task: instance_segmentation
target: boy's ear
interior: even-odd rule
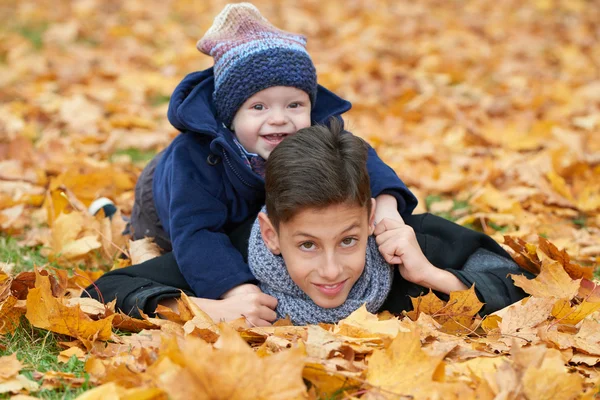
[[[259,225],[262,237],[267,247],[272,253],[276,255],[280,255],[281,253],[279,245],[279,239],[278,234],[267,215],[263,211],[258,214]]]
[[[375,198],[371,198],[371,211],[369,217],[369,236],[373,234],[375,227],[375,218],[376,202]]]

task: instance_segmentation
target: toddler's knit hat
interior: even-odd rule
[[[228,4],[215,19],[212,26],[198,42],[197,47],[200,51],[214,58],[215,89],[213,96],[218,116],[229,128],[237,110],[249,97],[262,90],[275,86],[291,86],[304,91],[308,94],[313,107],[316,99],[317,87],[316,70],[306,50],[306,39],[303,35],[286,32],[277,28],[264,18],[256,7],[249,3],[239,3],[237,4]]]

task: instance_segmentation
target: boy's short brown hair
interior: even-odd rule
[[[330,127],[316,125],[299,130],[295,135],[287,138],[272,151],[267,162],[265,183],[266,189],[266,207],[269,218],[276,230],[280,223],[288,221],[297,213],[307,208],[322,208],[337,204],[352,204],[367,208],[369,215],[371,211],[371,197],[370,182],[367,168],[368,146],[365,141],[343,130],[343,125],[338,119],[332,118],[329,123]]]

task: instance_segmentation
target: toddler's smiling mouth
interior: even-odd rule
[[[261,135],[261,137],[265,140],[270,143],[277,144],[281,142],[285,137],[290,136],[290,134],[286,133],[272,133],[274,134]]]

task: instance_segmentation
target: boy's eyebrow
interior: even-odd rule
[[[356,228],[359,228],[360,226],[361,225],[357,222],[355,222],[349,226],[339,233],[342,234]],[[304,236],[317,239],[316,238],[318,237],[311,235],[311,234],[300,231],[299,231],[292,233],[292,236]]]

